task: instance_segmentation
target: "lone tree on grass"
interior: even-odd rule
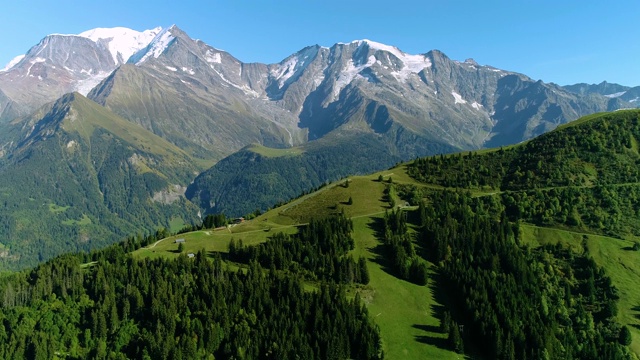
[[[183,243],[179,243],[178,248],[178,252],[181,253],[184,251],[184,247]]]
[[[622,326],[622,327],[619,334],[619,343],[623,345],[627,346],[631,344],[632,340],[631,334],[627,326]]]

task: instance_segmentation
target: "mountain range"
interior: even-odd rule
[[[89,219],[93,225],[112,215],[129,225],[108,226],[100,231],[110,240],[136,226],[150,227],[169,224],[168,211],[157,210],[158,199],[178,199],[183,206],[176,217],[188,221],[200,211],[237,213],[270,206],[330,180],[350,174],[373,171],[418,156],[511,144],[531,138],[584,115],[636,106],[638,89],[613,84],[560,86],[531,79],[525,75],[476,63],[471,59],[456,62],[437,50],[415,55],[404,53],[398,48],[368,40],[307,47],[276,64],[244,63],[226,52],[191,38],[176,26],[140,32],[124,28],[90,30],[78,35],[51,34],[0,71],[0,172],[5,196],[39,203],[43,224],[74,221],[79,235]],[[19,222],[28,207],[16,201],[5,202],[4,257],[18,256],[17,247],[27,237],[46,243],[68,233],[65,226],[46,235],[21,233],[27,227]],[[69,246],[77,246],[85,237],[69,236]],[[141,187],[133,191],[130,184],[139,182]],[[28,174],[42,175],[27,182]],[[62,190],[59,182],[75,188]],[[198,174],[217,162],[192,183]],[[109,172],[100,167],[110,163]],[[71,191],[77,198],[65,198]],[[33,189],[38,196],[28,195]]]

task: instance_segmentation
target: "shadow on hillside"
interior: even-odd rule
[[[432,267],[430,272],[428,285],[434,296],[435,301],[431,306],[431,313],[441,322],[442,322],[444,311],[447,309],[442,304],[446,303],[446,295],[442,290],[442,278],[438,270],[434,267]],[[446,336],[442,338],[442,333],[439,326],[418,324],[415,324],[411,327],[424,331],[425,334],[415,336],[416,341],[429,345],[435,346],[442,349],[451,350]],[[432,336],[435,334],[439,334],[441,336]]]
[[[627,247],[622,247],[621,250],[628,251],[635,251],[633,247],[631,246],[625,246]]]
[[[442,322],[444,313],[446,308],[443,304],[449,303],[447,294],[444,291],[444,280],[442,275],[440,271],[437,267],[433,266],[430,269],[428,285],[434,297],[434,302],[431,306],[431,310],[434,317],[435,317]]]
[[[381,267],[383,271],[399,279],[393,271],[391,265],[386,257],[386,247],[383,243],[384,233],[384,219],[380,217],[374,217],[371,222],[367,225],[374,233],[375,238],[378,240],[377,245],[370,250],[374,255],[373,261]]]
[[[413,328],[428,332],[440,333],[441,329],[437,326],[431,325],[427,325],[415,324],[411,326],[413,327]]]
[[[441,349],[447,350],[451,350],[449,345],[448,343],[448,339],[439,337],[435,337],[427,335],[417,335],[416,337],[415,335],[415,340],[421,343],[437,347]]]

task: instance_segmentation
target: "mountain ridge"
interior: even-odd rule
[[[154,232],[157,227],[170,228],[170,221],[194,222],[198,215],[198,209],[183,197],[186,186],[200,169],[188,155],[174,145],[119,117],[78,93],[71,93],[41,108],[30,117],[15,120],[8,124],[2,124],[0,165],[1,215],[0,235],[4,256],[0,257],[0,268],[9,269],[20,268],[68,251],[86,251],[115,242],[127,234],[141,230]]]

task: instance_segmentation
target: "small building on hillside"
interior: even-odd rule
[[[189,253],[187,254],[188,258],[194,258],[195,256],[195,254],[193,253]]]
[[[180,239],[176,239],[175,242],[176,243],[184,243],[186,242],[184,238],[178,238]]]

